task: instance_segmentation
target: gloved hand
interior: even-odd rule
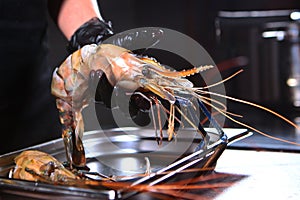
[[[67,47],[67,49],[70,54],[79,49],[85,45],[90,44],[100,44],[108,37],[112,35],[113,35],[112,26],[111,21],[107,22],[103,21],[98,18],[95,17],[85,23],[80,27],[76,30],[76,31],[72,36]]]
[[[104,40],[113,35],[112,26],[111,22],[105,22],[97,18],[93,18],[87,22],[80,27],[76,31],[71,38],[67,47],[68,52],[71,54],[85,45],[90,44],[101,44]],[[91,71],[90,75],[89,84],[89,88],[91,95],[94,95],[96,101],[100,101],[104,103],[108,108],[111,108],[111,96],[114,88],[108,81],[106,76],[101,69],[96,71]],[[135,96],[130,99],[129,105],[130,106],[122,109],[129,109],[130,116],[136,123],[142,126],[147,125],[150,121],[148,110],[149,110],[149,102],[141,100],[141,99]],[[127,40],[124,41],[127,42]]]

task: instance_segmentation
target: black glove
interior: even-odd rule
[[[85,23],[80,27],[76,30],[76,31],[72,36],[67,47],[67,49],[70,54],[79,49],[85,45],[90,44],[100,44],[108,37],[112,35],[113,35],[112,26],[111,21],[107,22],[103,21],[98,18],[95,17]]]

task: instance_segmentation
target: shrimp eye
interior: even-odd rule
[[[151,70],[152,68],[152,66],[147,64],[146,63],[143,67],[142,71],[141,72],[143,76],[149,79],[153,79],[153,78],[157,77],[157,73],[155,71]]]
[[[150,69],[149,71],[149,66],[148,65],[144,65],[142,71],[142,73],[145,77],[149,77],[151,73]]]

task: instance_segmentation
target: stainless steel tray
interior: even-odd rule
[[[86,132],[83,139],[86,150],[87,158],[87,166],[94,172],[98,172],[109,176],[113,175],[121,178],[116,180],[129,182],[133,185],[144,183],[152,185],[169,181],[173,179],[180,178],[179,172],[189,168],[214,167],[218,158],[229,143],[249,135],[249,132],[245,129],[224,129],[225,135],[221,136],[213,129],[206,129],[210,137],[208,147],[204,149],[199,147],[202,138],[192,130],[184,130],[171,142],[164,140],[162,145],[158,145],[153,130],[148,129],[127,128],[113,129],[102,131],[96,131]],[[8,179],[9,170],[14,167],[14,158],[21,152],[28,149],[33,149],[42,151],[52,155],[61,161],[65,161],[65,154],[62,139],[58,139],[49,142],[6,154],[0,156],[0,194],[3,199],[30,199],[34,198],[39,199],[51,199],[55,198],[66,199],[126,199],[136,194],[135,192],[117,191],[102,187],[96,188],[85,188],[65,186],[31,182],[27,181]],[[144,173],[147,167],[147,160],[149,160],[152,172],[150,176],[139,177],[134,175]],[[173,171],[165,175],[164,171]],[[188,174],[192,177],[196,174]]]

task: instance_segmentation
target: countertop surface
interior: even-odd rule
[[[226,149],[219,159],[216,167],[213,173],[202,178],[196,177],[195,178],[200,181],[193,185],[200,186],[197,189],[184,191],[183,190],[182,199],[218,200],[293,200],[300,200],[300,153],[273,152],[248,150],[236,150]],[[140,193],[132,199],[143,199],[150,200],[157,199],[154,194]],[[160,199],[168,199],[164,196]],[[172,196],[170,199],[175,199]]]
[[[214,196],[213,199],[223,200],[242,199],[270,199],[274,200],[276,199],[280,200],[287,199],[300,199],[300,153],[271,152],[243,150],[234,150],[226,149],[218,161],[217,166],[215,171],[218,173],[224,173],[228,175],[228,178],[238,177],[229,187],[225,187]]]

